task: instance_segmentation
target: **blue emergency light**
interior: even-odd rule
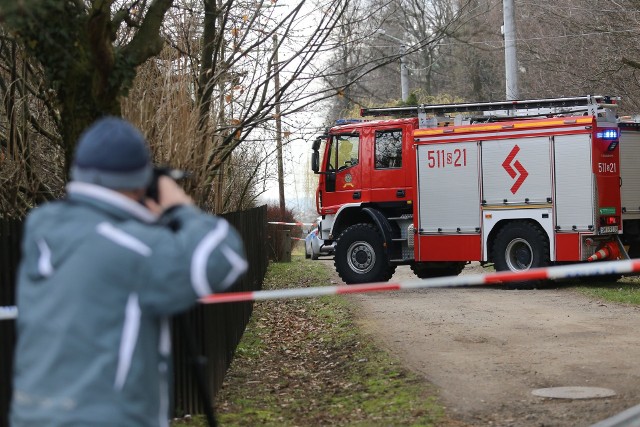
[[[614,140],[618,139],[618,130],[614,129],[607,129],[596,134],[597,138],[605,140]]]
[[[348,119],[345,118],[341,119],[336,119],[335,124],[335,125],[339,126],[340,125],[352,124],[361,123],[369,121],[370,120],[360,119]]]

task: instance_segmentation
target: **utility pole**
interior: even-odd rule
[[[400,65],[400,71],[401,93],[402,101],[405,102],[408,100],[409,94],[409,83],[408,70],[405,57],[407,52],[407,43],[403,40],[391,35],[387,34],[384,29],[378,29],[372,34],[377,34],[386,37],[399,43],[401,48]]]
[[[515,100],[519,99],[518,82],[518,68],[516,54],[516,37],[514,0],[503,0],[503,30],[505,49],[505,68],[506,96],[507,100]]]
[[[401,55],[400,59],[401,77],[401,93],[402,101],[405,102],[408,100],[409,94],[409,85],[408,70],[405,57],[407,48],[406,44],[403,43],[401,46]]]
[[[274,78],[275,100],[275,111],[276,133],[277,152],[278,174],[279,196],[279,202],[281,214],[281,218],[284,219],[285,211],[284,184],[284,179],[282,145],[282,133],[281,114],[280,103],[281,99],[280,92],[279,67],[278,50],[278,44],[277,35],[273,34],[274,56]]]

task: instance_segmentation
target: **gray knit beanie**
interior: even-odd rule
[[[71,180],[95,184],[117,190],[125,190],[145,188],[149,185],[152,175],[152,168],[149,149],[141,132],[125,120],[115,117],[105,117],[98,120],[83,132],[78,142],[71,171]]]

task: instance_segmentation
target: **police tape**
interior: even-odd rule
[[[537,280],[549,280],[568,279],[592,276],[626,274],[640,271],[640,260],[631,260],[611,261],[583,264],[575,264],[560,266],[535,268],[519,272],[513,272],[509,271],[490,273],[410,280],[398,282],[386,282],[362,284],[268,290],[211,294],[200,299],[200,303],[207,304],[248,301],[256,301],[295,298],[307,298],[321,296],[332,295],[432,288],[447,288],[482,285],[490,285]]]
[[[306,225],[308,226],[315,225],[315,223],[311,223],[295,222],[268,222],[268,224],[279,225],[284,225],[301,226]]]
[[[640,259],[635,260],[606,261],[594,263],[535,268],[519,272],[512,271],[411,280],[396,282],[384,282],[376,283],[298,288],[211,294],[200,299],[199,303],[210,304],[300,298],[308,298],[322,296],[333,295],[421,289],[432,288],[448,288],[483,285],[491,285],[538,280],[547,280],[570,279],[593,276],[626,274],[640,271]],[[18,313],[17,306],[0,306],[0,320],[16,319]]]

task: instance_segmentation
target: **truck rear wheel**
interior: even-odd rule
[[[525,271],[531,268],[544,267],[551,264],[549,254],[549,243],[545,232],[539,227],[527,221],[513,221],[498,231],[492,246],[492,257],[496,271],[507,271],[518,272]],[[542,283],[541,281],[528,281],[526,282],[515,282],[504,284],[508,288],[532,288]]]
[[[336,270],[343,281],[348,284],[389,281],[395,269],[389,262],[388,256],[384,248],[382,235],[377,228],[369,224],[356,224],[349,227],[342,232],[336,241],[334,263]]]
[[[421,263],[416,263],[411,265],[411,269],[417,277],[423,279],[439,277],[456,276],[460,274],[464,268],[466,264],[465,262],[425,262]]]

